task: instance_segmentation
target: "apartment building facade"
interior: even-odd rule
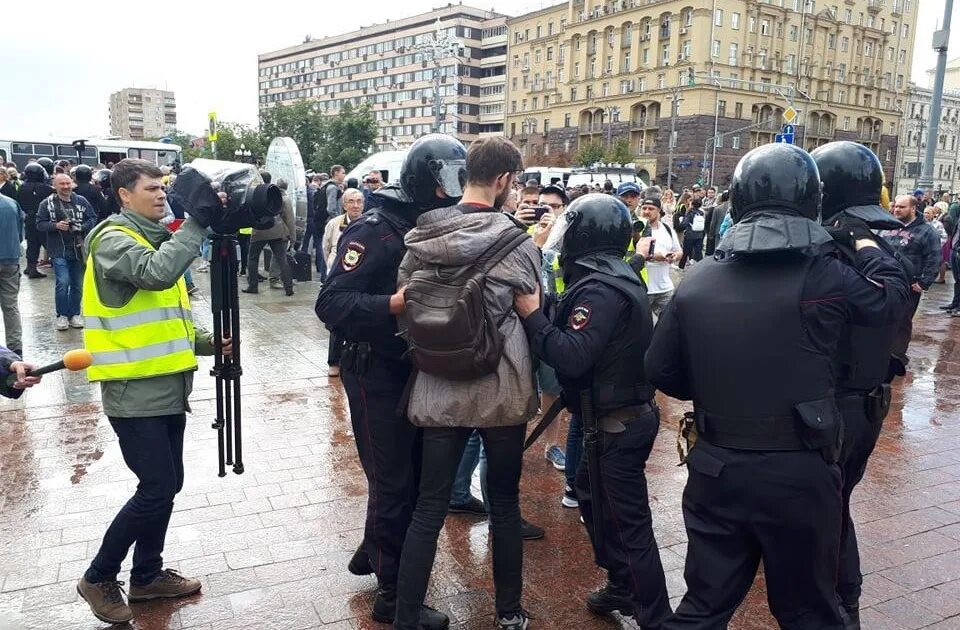
[[[125,139],[141,140],[162,137],[175,132],[177,127],[176,101],[173,91],[138,88],[126,88],[111,94],[109,107],[110,127],[110,134]]]
[[[900,144],[902,151],[894,190],[895,194],[911,194],[916,188],[925,158],[933,93],[931,89],[911,86],[908,95],[901,126]],[[960,173],[957,168],[960,157],[960,91],[946,90],[943,96],[933,171],[933,190],[956,191],[960,185]]]
[[[716,0],[708,7],[685,0],[571,0],[509,20],[505,134],[520,144],[530,162],[564,163],[584,144],[608,145],[627,138],[642,179],[665,184],[671,171],[676,186],[702,181],[725,187],[739,158],[750,149],[773,140],[787,122],[792,123],[794,143],[808,150],[832,140],[854,140],[871,147],[881,159],[890,182],[894,176],[910,74],[918,0]]]
[[[433,11],[335,36],[306,41],[299,45],[258,55],[258,96],[260,109],[306,100],[314,101],[318,110],[326,114],[336,114],[345,103],[371,105],[378,124],[376,150],[388,150],[407,146],[418,137],[433,131],[435,124],[435,87],[440,93],[440,131],[457,137],[466,144],[483,135],[500,134],[503,130],[502,104],[506,70],[506,16],[462,5],[449,5]],[[430,49],[430,42],[444,41],[457,43],[435,58]],[[435,85],[435,71],[440,75]]]

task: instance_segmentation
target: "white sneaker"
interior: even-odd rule
[[[68,330],[69,326],[69,319],[65,316],[58,316],[55,321],[55,326],[56,330],[60,331],[64,331]]]
[[[73,328],[80,329],[84,328],[84,320],[82,316],[78,315],[69,318],[69,326]]]
[[[209,262],[204,261],[197,266],[196,271],[198,272],[205,273],[209,271],[210,266]]]

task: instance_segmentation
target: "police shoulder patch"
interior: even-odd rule
[[[347,245],[341,260],[341,265],[344,270],[349,272],[357,268],[362,261],[365,251],[365,246],[359,242],[351,241]]]
[[[572,329],[578,331],[584,329],[587,325],[590,319],[591,313],[590,307],[584,304],[581,304],[574,307],[569,318],[569,324]]]

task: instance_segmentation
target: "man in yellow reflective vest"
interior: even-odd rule
[[[192,214],[172,236],[161,224],[166,196],[161,180],[162,172],[151,162],[127,158],[116,165],[111,176],[111,186],[122,206],[121,212],[100,223],[87,237],[82,313],[87,321],[83,341],[94,358],[87,377],[101,385],[103,410],[118,437],[123,459],[139,480],[136,492],[114,518],[92,563],[76,587],[97,618],[108,623],[123,623],[133,618],[116,578],[130,547],[135,545],[128,597],[130,602],[184,596],[200,591],[201,583],[164,568],[161,555],[175,496],[182,487],[184,476],[182,452],[188,402],[198,355],[213,354],[212,336],[193,325],[184,274],[198,254],[209,225],[215,220],[216,209],[188,209]],[[224,355],[231,354],[230,339],[224,339]]]

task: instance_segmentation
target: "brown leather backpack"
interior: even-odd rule
[[[504,337],[499,328],[506,316],[499,321],[492,317],[485,306],[484,292],[487,273],[530,236],[518,227],[505,232],[474,264],[459,266],[430,265],[413,273],[405,290],[404,335],[409,343],[409,354],[415,367],[420,371],[452,380],[472,380],[495,372],[503,353]]]

